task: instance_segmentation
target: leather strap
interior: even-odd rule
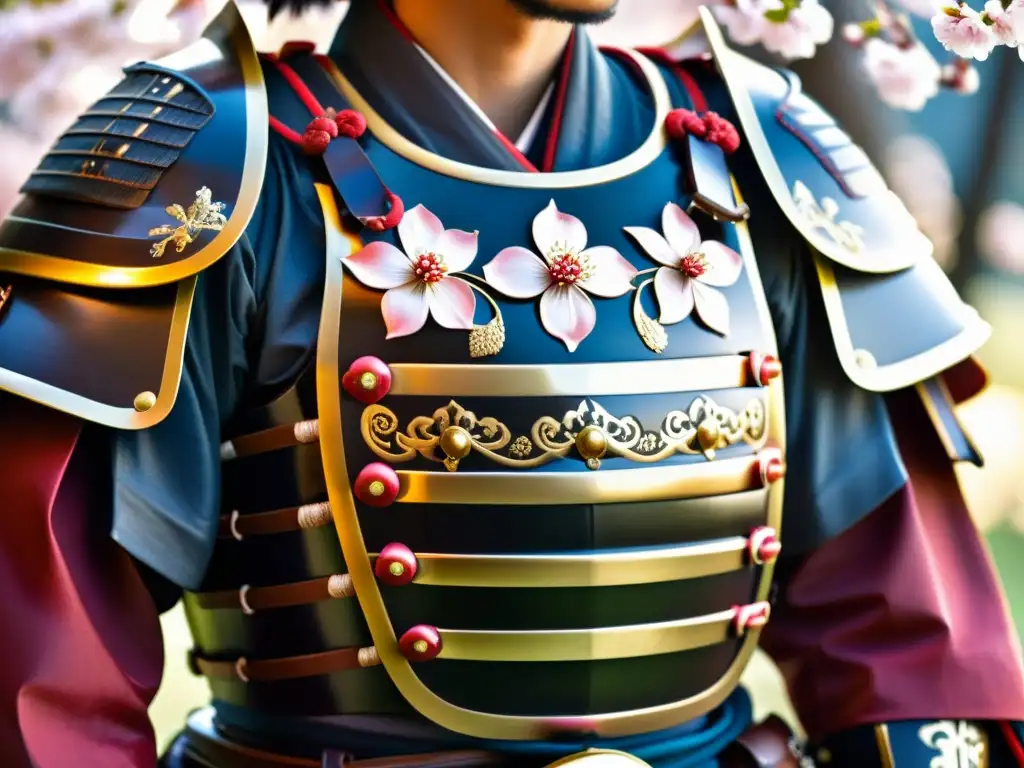
[[[800,759],[793,747],[793,733],[787,724],[777,716],[773,715],[761,723],[750,727],[729,746],[720,758],[720,764],[725,768],[800,768]]]
[[[319,421],[315,419],[289,425],[281,425],[246,435],[241,435],[221,444],[220,450],[221,460],[225,461],[302,444],[319,442]]]
[[[263,587],[250,587],[246,584],[238,590],[228,590],[212,592],[195,593],[196,602],[201,607],[207,609],[240,609],[249,616],[256,611],[309,604],[329,599],[340,599],[353,596],[355,592],[349,574],[336,574],[331,576],[299,582]]]
[[[319,527],[326,525],[332,521],[331,504],[325,501],[296,507],[292,507],[268,512],[241,514],[236,510],[230,514],[221,516],[218,534],[220,538],[233,538],[240,541],[249,536],[278,534]]]
[[[247,660],[244,656],[233,660],[214,660],[206,658],[194,651],[190,655],[189,664],[194,673],[209,677],[235,678],[247,683],[267,682],[324,675],[340,671],[360,669],[375,666],[381,663],[375,648],[371,647],[351,647],[307,655],[265,660]]]

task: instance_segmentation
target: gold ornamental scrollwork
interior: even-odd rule
[[[225,206],[222,202],[213,202],[211,190],[205,186],[196,192],[197,197],[186,209],[177,203],[166,208],[166,213],[178,221],[179,226],[163,225],[150,229],[148,233],[150,237],[163,237],[163,239],[151,246],[151,254],[155,259],[163,256],[168,246],[173,244],[178,253],[183,252],[188,245],[192,244],[197,236],[204,230],[222,231],[228,221],[223,213]]]
[[[560,417],[542,416],[533,423],[529,435],[514,436],[508,426],[493,417],[480,418],[454,401],[430,415],[414,417],[404,428],[394,412],[379,404],[368,406],[362,413],[361,430],[365,443],[379,457],[390,463],[409,462],[418,456],[443,464],[451,471],[456,471],[461,460],[474,451],[500,465],[515,469],[531,469],[570,455],[575,450],[592,470],[599,468],[601,459],[607,456],[618,457],[641,463],[656,463],[676,454],[700,454],[712,461],[719,450],[738,443],[758,444],[766,434],[766,408],[760,398],[752,399],[742,411],[733,411],[702,395],[693,399],[685,410],[674,410],[665,415],[658,431],[648,430],[633,416],[615,417],[592,399],[585,400],[576,408]]]

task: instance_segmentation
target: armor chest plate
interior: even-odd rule
[[[493,739],[545,738],[562,729],[618,736],[677,725],[718,705],[735,686],[766,617],[774,534],[780,527],[782,447],[781,381],[761,378],[763,356],[775,354],[772,326],[744,225],[723,225],[695,212],[701,237],[685,252],[660,218],[666,203],[683,199],[681,172],[669,151],[638,152],[617,169],[546,177],[515,176],[515,184],[488,182],[454,166],[448,170],[426,167],[376,142],[367,149],[384,182],[407,203],[406,223],[422,218],[434,230],[426,246],[410,225],[361,243],[339,221],[332,191],[319,189],[328,224],[328,281],[317,358],[318,416],[327,486],[342,550],[377,652],[397,690],[418,712],[450,730]],[[596,307],[594,329],[576,345],[559,337],[552,299],[588,284],[563,278],[555,267],[577,264],[585,275],[608,267],[607,249],[616,249],[630,283],[624,290],[596,290],[571,319],[585,323],[586,304]],[[450,311],[430,307],[431,317],[411,334],[389,339],[385,310],[393,330],[445,293],[432,294],[444,281],[463,280],[477,295],[475,328],[453,331]],[[652,280],[684,278],[697,308],[684,320],[663,327],[655,319]],[[511,271],[529,269],[532,257],[554,278],[532,298],[509,298],[510,286],[491,261],[506,248],[519,246]],[[743,255],[739,271],[724,280],[709,263],[707,272],[685,269],[684,258],[705,259],[723,242]],[[652,259],[624,227],[652,229],[674,242],[677,261]],[[367,255],[404,253],[412,267],[402,286],[384,274],[391,266]],[[476,256],[467,267],[464,258],[442,252],[457,238],[476,232]],[[659,291],[662,318],[687,308],[664,305],[673,294]],[[588,263],[578,228],[586,229],[586,246],[600,251]],[[438,266],[460,260],[458,274]]]

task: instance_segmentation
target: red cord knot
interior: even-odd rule
[[[764,526],[753,529],[748,540],[747,550],[751,562],[756,565],[774,562],[777,558],[781,551],[781,544],[778,539],[776,529],[769,527]]]
[[[358,139],[366,132],[367,124],[365,117],[360,112],[350,109],[346,109],[337,113],[335,117],[335,121],[339,135],[353,139]]]
[[[676,109],[669,112],[665,119],[665,128],[670,138],[679,141],[691,135],[718,146],[727,154],[731,154],[739,149],[741,142],[740,134],[732,123],[714,112],[707,112],[702,115],[687,109]]]
[[[399,196],[389,191],[388,194],[388,201],[390,205],[390,210],[386,215],[367,218],[363,222],[366,227],[376,232],[382,232],[396,227],[404,215],[405,210],[403,202]]]
[[[359,139],[365,131],[367,126],[365,118],[358,111],[347,109],[337,113],[332,109],[328,109],[321,115],[313,119],[308,125],[302,138],[302,147],[305,152],[312,155],[324,153],[331,141],[339,136],[352,139]]]
[[[739,606],[734,606],[733,629],[737,636],[742,637],[750,630],[758,630],[763,628],[769,621],[771,605],[767,602],[760,602],[752,604]]]

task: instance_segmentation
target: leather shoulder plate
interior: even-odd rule
[[[229,3],[202,38],[193,45],[158,62],[127,67],[124,80],[91,107],[58,139],[22,188],[25,195],[0,227],[0,271],[95,287],[128,288],[171,283],[196,274],[226,253],[241,235],[256,206],[264,173],[268,131],[266,98],[261,69],[249,35],[234,3]]]
[[[196,275],[223,256],[239,240],[253,213],[262,184],[267,146],[267,105],[260,64],[236,6],[230,1],[199,42],[159,62],[129,66],[121,83],[91,107],[61,136],[22,188],[25,195],[0,227],[0,388],[99,424],[126,429],[150,427],[168,415],[177,395]]]
[[[960,297],[932,256],[932,246],[866,155],[819,105],[803,93],[796,75],[767,68],[729,49],[711,13],[702,8],[703,22],[718,66],[732,98],[746,140],[765,179],[782,211],[812,247],[830,326],[842,367],[853,383],[872,391],[893,391],[924,381],[968,357],[986,341],[992,329]]]

